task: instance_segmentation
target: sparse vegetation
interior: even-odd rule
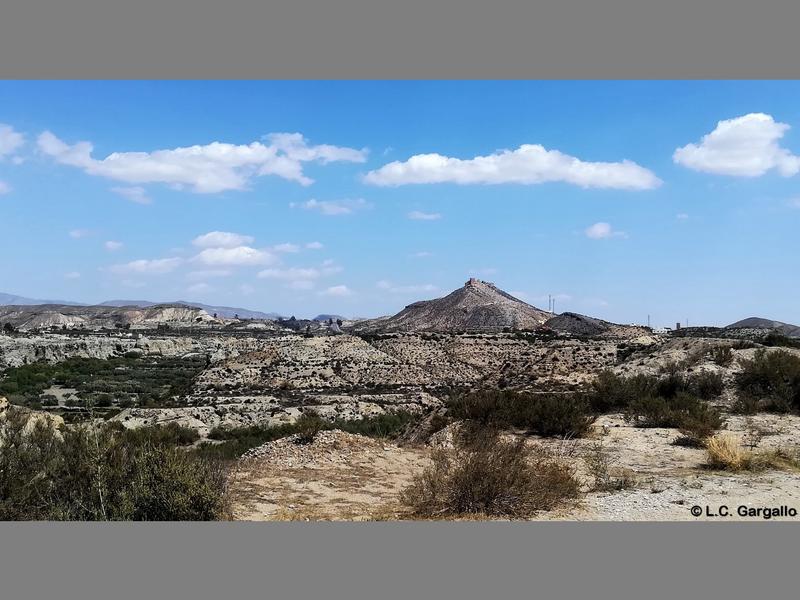
[[[480,390],[458,395],[448,402],[449,413],[453,419],[470,421],[483,426],[508,427],[520,428],[531,431],[543,436],[555,436],[583,437],[588,434],[595,417],[591,413],[588,401],[580,394],[536,394],[503,390]]]
[[[716,346],[712,348],[711,353],[712,361],[719,366],[724,367],[728,367],[733,363],[734,357],[732,349],[730,346]]]
[[[595,491],[618,491],[634,487],[637,481],[633,472],[628,469],[620,468],[614,459],[601,441],[597,441],[590,445],[584,456],[584,460],[591,479],[591,489]]]
[[[657,403],[650,399],[670,400],[681,394],[692,394],[706,401],[718,396],[722,393],[724,386],[722,378],[719,374],[703,371],[689,375],[683,375],[677,370],[669,371],[661,377],[639,374],[629,377],[622,377],[609,370],[600,372],[592,384],[589,395],[590,407],[599,414],[614,411],[641,412],[643,407],[649,407],[647,412],[655,410]]]
[[[152,407],[170,405],[188,392],[194,379],[206,365],[206,357],[141,357],[137,355],[104,359],[72,357],[58,363],[37,362],[4,370],[0,383],[0,395],[5,395],[16,404],[27,405],[38,402],[48,388],[54,385],[77,390],[74,405],[81,406],[88,402],[94,405],[109,405],[122,398],[135,398],[140,406]]]
[[[130,431],[111,425],[83,425],[57,430],[45,421],[38,421],[31,427],[22,411],[10,415],[0,423],[0,520],[215,520],[227,515],[226,474],[220,463],[179,450],[172,442],[182,437],[173,430],[165,436],[167,429]]]
[[[476,428],[457,436],[455,448],[451,450],[439,449],[432,453],[432,465],[423,471],[401,494],[401,499],[420,517],[440,517],[476,514],[505,517],[524,518],[543,510],[550,510],[565,500],[578,496],[579,484],[571,467],[567,466],[542,447],[529,445],[523,440],[510,441],[502,438],[494,428]]]
[[[716,469],[732,471],[762,471],[771,469],[788,470],[800,470],[800,454],[797,450],[791,451],[781,448],[759,451],[744,448],[741,439],[731,434],[720,434],[709,438],[706,445],[707,457],[707,466]]]
[[[745,414],[752,414],[760,410],[775,412],[786,412],[800,409],[800,357],[785,350],[772,350],[758,349],[752,360],[742,360],[742,370],[737,376],[736,381],[739,392],[739,397],[734,409]]]
[[[210,431],[208,438],[220,443],[203,443],[194,451],[202,455],[228,460],[236,459],[249,450],[265,443],[295,434],[301,433],[303,438],[311,442],[318,431],[332,429],[337,429],[366,436],[391,439],[399,435],[418,416],[408,412],[394,412],[356,420],[325,420],[315,415],[304,415],[294,423],[275,426],[254,426],[235,428],[215,428]]]

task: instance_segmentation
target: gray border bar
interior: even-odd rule
[[[13,600],[53,598],[110,599],[202,599],[324,598],[371,599],[452,598],[555,599],[614,598],[659,599],[694,598],[711,599],[797,598],[797,558],[800,547],[800,526],[775,523],[745,524],[684,523],[639,524],[583,523],[423,523],[311,524],[307,523],[261,524],[0,524],[0,596]]]
[[[551,0],[547,1],[475,0],[294,0],[290,1],[210,0],[5,0],[0,11],[0,77],[7,78],[446,78],[782,78],[800,76],[800,36],[796,35],[800,4],[784,0],[658,0]]]

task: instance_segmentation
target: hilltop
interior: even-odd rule
[[[788,324],[783,322],[773,320],[759,317],[750,317],[726,326],[726,329],[770,329],[788,337],[800,337],[800,326]]]
[[[463,286],[444,297],[436,299],[416,302],[407,306],[394,316],[364,321],[357,324],[354,329],[360,331],[402,332],[407,331],[501,330],[505,328],[524,329],[533,329],[540,326],[552,316],[550,313],[528,304],[501,290],[491,283],[471,278]]]

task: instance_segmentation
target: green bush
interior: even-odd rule
[[[0,424],[0,520],[216,520],[227,516],[227,475],[220,463],[188,453],[142,431],[132,433],[114,425],[78,425],[58,431],[41,421],[31,428],[26,415],[15,413]]]
[[[623,377],[608,370],[601,372],[593,382],[589,394],[589,401],[592,410],[598,413],[605,413],[613,411],[627,411],[632,408],[638,410],[637,406],[648,405],[652,411],[657,410],[657,398],[670,399],[682,394],[692,394],[706,400],[718,397],[724,389],[723,379],[719,374],[703,371],[688,375],[682,374],[679,369],[667,368],[661,377],[639,374],[629,377]]]
[[[732,349],[730,346],[715,346],[711,351],[712,361],[719,366],[724,367],[728,367],[733,363],[734,357]]]
[[[631,377],[622,377],[609,370],[605,370],[600,372],[592,383],[589,395],[590,406],[596,413],[605,413],[622,410],[629,406],[635,399],[654,395],[659,381],[656,377],[639,374]]]
[[[724,389],[724,382],[722,376],[718,373],[707,371],[702,371],[695,374],[688,379],[688,391],[695,394],[703,400],[709,400],[719,397],[722,393]]]
[[[680,392],[671,398],[651,396],[640,398],[630,404],[625,413],[625,419],[641,427],[679,428],[685,436],[694,440],[700,440],[713,434],[722,424],[722,419],[718,410],[712,407],[699,398],[686,392]]]
[[[474,426],[456,437],[455,448],[451,450],[439,449],[432,453],[432,464],[412,480],[411,484],[401,492],[401,501],[410,506],[416,515],[435,518],[472,514],[518,518],[524,518],[543,510],[550,510],[567,499],[578,497],[579,485],[572,469],[541,447],[526,444],[524,440],[508,441],[499,436],[494,428]]]
[[[467,421],[485,427],[511,427],[529,430],[544,436],[560,436],[583,437],[589,432],[594,419],[588,402],[583,396],[576,394],[538,394],[500,390],[479,390],[457,396],[448,401],[448,412],[453,419]]]
[[[752,360],[742,361],[742,371],[735,377],[740,396],[738,404],[739,409],[747,407],[757,410],[769,410],[777,412],[785,412],[800,409],[800,357],[784,350],[772,350],[758,349]]]
[[[324,429],[337,429],[370,437],[387,438],[394,438],[404,431],[407,426],[419,417],[415,414],[403,410],[393,413],[387,413],[357,420],[342,420],[326,421],[311,415],[301,417],[297,422],[275,426],[258,425],[234,428],[216,427],[210,431],[208,438],[218,443],[202,443],[194,452],[202,455],[227,460],[235,460],[247,451],[268,442],[305,431],[308,435],[312,428],[320,427],[312,434]]]

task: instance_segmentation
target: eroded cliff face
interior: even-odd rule
[[[53,305],[44,305],[0,306],[0,322],[9,324],[19,331],[30,331],[62,327],[94,330],[103,328],[112,329],[119,327],[126,327],[132,329],[154,329],[160,326],[180,327],[199,327],[222,323],[217,319],[201,308],[179,305],[157,305],[145,307],[127,306],[87,306]]]
[[[88,335],[79,337],[69,335],[44,334],[25,336],[0,336],[0,369],[19,366],[38,361],[44,361],[54,363],[73,357],[106,359],[132,352],[146,355],[179,356],[192,352],[200,352],[208,355],[211,361],[222,360],[243,352],[254,351],[261,347],[263,341],[257,338],[229,336],[200,336],[194,337],[190,335],[172,336],[145,336],[137,337]]]

